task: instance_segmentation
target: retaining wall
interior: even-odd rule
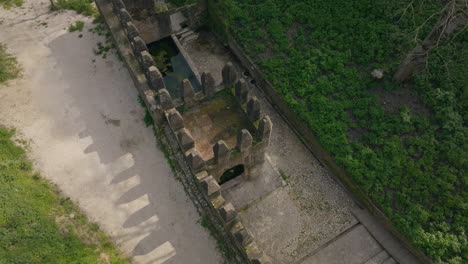
[[[108,27],[115,43],[126,65],[139,93],[157,126],[156,131],[160,131],[161,134],[159,138],[165,147],[176,176],[181,182],[200,214],[210,222],[211,230],[216,238],[221,239],[233,262],[242,264],[249,263],[255,264],[270,263],[268,257],[263,254],[241,223],[236,211],[231,203],[227,203],[220,194],[220,187],[215,179],[203,168],[194,166],[194,157],[193,152],[182,153],[179,148],[184,149],[182,142],[175,131],[165,122],[167,114],[175,110],[172,100],[166,89],[162,80],[162,76],[155,66],[153,61],[133,21],[122,0],[96,0],[96,4]]]

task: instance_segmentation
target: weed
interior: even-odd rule
[[[21,6],[24,2],[24,0],[0,0],[0,6],[1,6],[6,9],[8,9],[14,6]]]
[[[84,22],[82,21],[76,21],[76,22],[70,25],[69,28],[69,32],[73,32],[78,31],[82,32],[84,26]]]
[[[97,12],[93,5],[93,1],[91,0],[56,0],[48,7],[53,11],[66,9],[67,10],[73,10],[77,12],[78,14],[82,14],[88,16],[92,16],[97,14]]]
[[[279,169],[279,173],[282,179],[285,181],[289,178],[285,173],[283,170]]]
[[[18,65],[16,58],[6,53],[6,47],[2,44],[0,42],[0,83],[6,82],[6,81],[17,77],[20,73],[20,68]]]

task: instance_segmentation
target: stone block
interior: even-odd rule
[[[209,97],[215,94],[216,89],[215,85],[215,81],[211,73],[208,73],[204,72],[201,77],[202,87],[203,87],[203,91],[206,97]]]
[[[235,96],[240,104],[243,104],[247,102],[248,98],[248,93],[249,91],[247,82],[243,79],[239,79],[235,85]]]
[[[237,212],[232,203],[228,203],[223,206],[223,207],[219,209],[219,212],[222,218],[225,223],[229,223],[231,221],[237,216]]]
[[[241,223],[237,220],[234,221],[236,221],[234,225],[231,227],[230,231],[231,233],[238,242],[244,247],[251,243],[253,240],[253,239],[248,233]]]
[[[139,58],[140,62],[142,66],[145,71],[149,71],[147,69],[153,66],[153,67],[155,66],[155,62],[154,62],[153,58],[148,51],[144,50],[146,51],[141,52]]]
[[[264,141],[268,143],[271,135],[272,127],[272,123],[270,118],[268,117],[270,116],[265,116],[260,120],[258,128],[258,134],[260,138]]]
[[[207,172],[208,171],[204,171],[200,172],[196,174],[195,175],[198,181],[202,181],[204,179],[209,176]]]
[[[227,145],[223,140],[219,140],[213,147],[214,156],[215,160],[216,163],[220,163],[228,159],[229,159],[231,153],[230,150]]]
[[[127,38],[130,40],[131,40],[140,35],[139,31],[138,30],[134,24],[134,23],[130,21],[126,23],[125,29],[127,34]]]
[[[247,106],[247,115],[250,120],[253,121],[259,120],[260,118],[261,113],[260,112],[260,103],[256,97],[254,96],[248,101]]]
[[[223,207],[224,206],[226,201],[225,200],[222,195],[216,195],[218,196],[213,196],[210,200],[211,203],[215,209],[219,209]]]
[[[131,16],[125,8],[121,8],[119,11],[119,16],[120,22],[123,28],[124,27],[125,27],[127,23],[132,21],[132,17]]]
[[[173,131],[176,131],[182,128],[184,128],[184,120],[180,113],[175,109],[174,108],[169,110],[166,116],[169,124]]]
[[[194,173],[197,173],[203,171],[205,168],[206,164],[201,155],[199,151],[195,149],[193,149],[187,156],[187,160]],[[211,176],[207,177],[208,178]]]
[[[158,69],[154,66],[150,66],[150,67],[146,69],[145,73],[150,87],[153,91],[158,91],[162,89],[165,89],[165,85],[163,81],[163,78],[161,74]]]
[[[181,91],[183,101],[186,105],[190,106],[194,104],[194,100],[195,94],[193,87],[188,79],[184,79],[182,82],[182,93]]]
[[[252,260],[259,259],[261,258],[263,254],[261,250],[258,247],[255,241],[253,241],[245,247],[246,252],[248,257]]]
[[[139,54],[144,51],[148,51],[147,47],[145,43],[141,37],[140,36],[135,36],[131,42],[134,53],[135,54]]]
[[[251,145],[252,147],[253,138],[249,131],[246,129],[244,129],[240,131],[237,137],[237,147],[241,153],[242,152],[243,152],[250,149]]]
[[[167,110],[172,108],[174,107],[172,99],[169,93],[166,89],[159,89],[158,92],[159,103],[160,105],[163,110]]]
[[[184,150],[182,151],[186,151],[194,147],[194,141],[192,136],[189,131],[185,128],[181,129],[177,132],[177,138],[181,147]]]
[[[210,197],[214,197],[219,195],[220,193],[220,187],[216,180],[211,176],[209,176],[199,183],[200,184],[202,188],[209,198]]]
[[[223,67],[222,72],[223,84],[225,88],[226,89],[230,89],[236,82],[238,78],[237,73],[232,63],[230,62],[229,62]]]
[[[263,253],[261,257],[257,259],[250,259],[251,263],[254,264],[272,264],[272,262],[269,257],[268,257]]]

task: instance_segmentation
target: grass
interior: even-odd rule
[[[0,127],[0,263],[114,263],[119,264],[130,263],[113,245],[109,238],[102,232],[96,224],[91,223],[83,213],[68,198],[64,197],[48,182],[38,174],[33,172],[31,164],[26,158],[24,149],[16,145],[12,139],[14,131]]]
[[[6,47],[2,44],[0,42],[0,83],[3,83],[18,76],[20,72],[20,68],[17,62],[16,58],[6,53]]]
[[[93,5],[93,1],[91,0],[54,0],[54,5],[50,5],[49,7],[52,11],[61,10],[73,10],[77,12],[78,14],[82,14],[88,16],[92,16],[97,15],[97,11]]]
[[[1,6],[6,9],[8,9],[14,6],[21,6],[23,4],[24,0],[0,0],[0,6]]]
[[[76,21],[76,22],[70,25],[69,28],[69,32],[73,32],[78,31],[82,32],[84,26],[84,22],[82,21]]]

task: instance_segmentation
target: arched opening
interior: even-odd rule
[[[219,184],[222,184],[227,182],[235,178],[244,173],[244,165],[240,164],[241,165],[237,165],[225,171],[221,177],[220,176]]]
[[[251,79],[253,80],[250,80],[250,83],[253,85],[257,84],[256,83],[255,79]]]

